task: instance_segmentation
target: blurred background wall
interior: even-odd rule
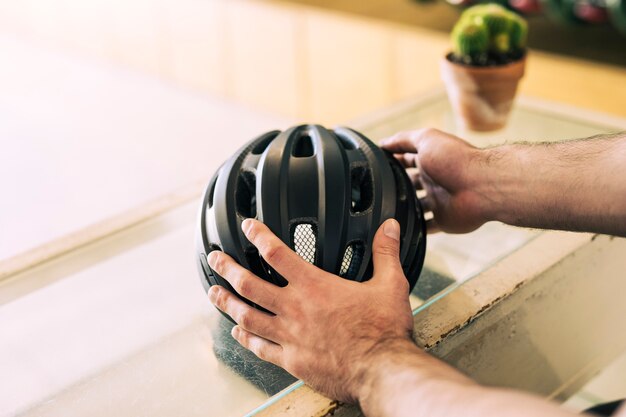
[[[626,4],[626,0],[486,0],[503,5],[524,14],[530,25],[529,42],[534,49],[626,67]],[[337,10],[435,30],[442,32],[449,33],[463,9],[482,0],[370,0],[366,1],[344,0],[290,0],[295,3],[322,7],[333,10]],[[622,13],[610,11],[609,3]]]
[[[329,124],[342,122],[439,85],[439,61],[448,49],[448,31],[459,14],[458,10],[442,2],[422,4],[409,0],[338,1],[312,0],[283,1],[235,0],[0,0],[0,34],[15,37],[84,57],[137,70],[196,91],[229,98],[263,110],[290,117]],[[532,54],[527,76],[522,86],[522,93],[626,116],[626,39],[609,25],[588,28],[560,26],[539,17],[531,19],[531,42]]]

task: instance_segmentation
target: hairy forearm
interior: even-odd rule
[[[359,404],[367,417],[447,417],[451,416],[478,417],[496,416],[501,417],[518,417],[533,415],[539,415],[549,417],[565,417],[574,415],[553,404],[533,396],[508,390],[483,387],[475,383],[455,369],[422,351],[409,341],[398,341],[375,355],[368,370],[365,375],[359,397]]]
[[[557,143],[523,144],[506,145],[484,150],[484,157],[475,171],[476,192],[480,193],[486,218],[519,226],[592,232],[626,236],[626,133],[622,133]]]

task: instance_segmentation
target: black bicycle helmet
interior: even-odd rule
[[[384,151],[358,132],[347,128],[328,130],[318,125],[300,125],[282,132],[272,131],[262,135],[245,145],[220,167],[209,183],[202,198],[199,220],[197,255],[202,284],[207,292],[211,285],[221,285],[236,293],[227,281],[211,270],[205,257],[213,250],[222,250],[259,277],[280,286],[286,285],[286,281],[261,258],[257,250],[246,238],[240,228],[245,218],[255,218],[263,222],[281,239],[305,260],[325,270],[350,280],[364,281],[372,277],[372,240],[379,226],[388,218],[395,217],[401,225],[400,259],[411,289],[415,286],[424,261],[426,242],[426,228],[422,210],[406,172],[391,154]]]

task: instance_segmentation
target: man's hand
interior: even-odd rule
[[[562,142],[504,145],[486,149],[478,149],[458,138],[434,129],[425,129],[411,132],[400,133],[382,142],[383,148],[395,154],[397,159],[405,166],[417,189],[424,189],[427,194],[422,200],[425,210],[433,212],[434,218],[429,225],[429,231],[443,230],[447,232],[458,233],[473,231],[487,221],[496,220],[516,226],[590,232],[626,236],[626,163],[626,132]]]
[[[243,268],[225,253],[213,250],[207,258],[212,268],[229,282],[238,293],[275,314],[271,315],[251,307],[222,287],[212,286],[209,292],[210,300],[239,324],[232,329],[233,337],[259,357],[278,365],[323,393],[339,400],[353,402],[358,399],[362,381],[377,354],[389,346],[399,343],[410,344],[413,322],[408,298],[409,288],[399,260],[399,244],[400,226],[396,220],[387,220],[379,229],[373,241],[374,276],[365,283],[353,282],[326,272],[306,262],[279,239],[262,223],[249,219],[242,223],[242,228],[247,237],[258,249],[262,257],[288,281],[288,285],[281,288],[265,281]]]
[[[261,254],[289,283],[286,287],[278,287],[261,279],[240,266],[226,254],[214,250],[208,257],[210,266],[229,282],[238,293],[271,311],[274,315],[252,308],[224,288],[214,285],[209,291],[210,300],[239,324],[232,329],[233,337],[262,359],[275,363],[329,397],[348,402],[358,402],[365,415],[372,417],[395,417],[494,416],[517,417],[535,415],[554,417],[572,417],[570,413],[537,398],[504,390],[483,388],[446,364],[420,350],[410,338],[413,323],[408,298],[408,285],[399,262],[399,224],[394,220],[387,220],[377,232],[373,243],[374,274],[372,279],[364,283],[356,283],[325,272],[306,262],[291,250],[262,223],[248,219],[242,225],[242,229]]]
[[[288,281],[288,286],[280,288],[261,279],[240,266],[226,254],[215,251],[208,258],[210,266],[229,282],[238,293],[275,314],[268,314],[251,307],[223,288],[214,285],[209,292],[210,300],[239,324],[233,328],[233,337],[262,359],[275,363],[327,395],[343,401],[358,401],[367,416],[478,416],[573,416],[569,412],[539,398],[509,390],[481,387],[451,367],[418,349],[410,338],[413,323],[408,298],[408,285],[399,262],[399,224],[394,220],[386,221],[376,234],[373,245],[374,277],[366,283],[355,283],[325,272],[301,259],[260,222],[248,219],[242,225],[244,232],[266,261]],[[626,137],[622,134],[569,143],[530,145],[506,145],[482,151],[455,137],[436,130],[429,129],[395,136],[382,144],[408,168],[416,187],[427,190],[426,209],[435,213],[432,227],[451,232],[468,232],[491,220],[532,227],[556,227],[626,235],[626,189],[625,173]]]
[[[415,131],[399,133],[383,141],[383,148],[394,153],[396,157],[406,169],[416,189],[426,191],[426,196],[421,199],[425,211],[432,211],[434,218],[427,223],[429,232],[442,231],[453,233],[463,233],[473,231],[487,221],[485,206],[487,202],[485,196],[480,194],[480,185],[475,174],[482,166],[483,151],[456,137],[434,129],[423,129]]]

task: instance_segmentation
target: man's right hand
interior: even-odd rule
[[[427,195],[421,199],[424,210],[433,212],[433,218],[427,222],[429,232],[442,231],[453,233],[466,233],[476,229],[489,220],[488,211],[489,198],[483,192],[481,169],[486,165],[485,152],[471,145],[459,138],[434,129],[423,129],[418,131],[402,132],[380,142],[383,148],[393,153],[405,168],[417,190],[424,189]]]
[[[382,147],[394,153],[399,161],[405,166],[417,189],[424,188],[427,194],[422,200],[425,211],[432,211],[434,217],[429,223],[429,231],[441,230],[452,233],[469,232],[492,220],[523,227],[602,233],[626,237],[626,133],[616,133],[571,141],[557,142],[507,144],[487,149],[479,149],[456,137],[434,129],[425,129],[396,135],[382,142]]]

